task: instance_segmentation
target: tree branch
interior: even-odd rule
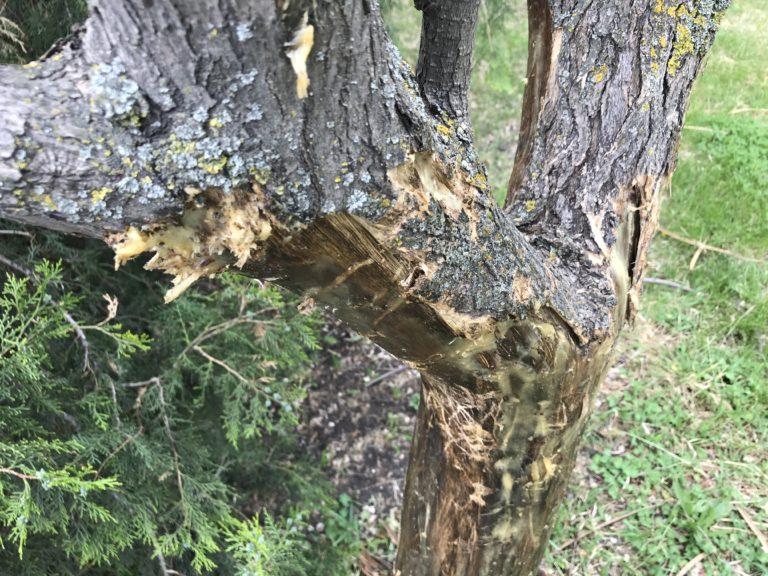
[[[299,236],[288,231],[301,225],[323,234],[333,234],[330,218],[349,214],[347,233],[369,236],[371,252],[350,263],[338,253],[314,253],[314,259],[352,266],[367,259],[397,267],[398,293],[469,316],[518,316],[531,307],[547,306],[567,322],[579,340],[608,325],[610,315],[590,309],[586,295],[574,297],[496,206],[488,191],[465,125],[447,126],[444,117],[429,112],[418,94],[418,86],[388,40],[376,5],[360,0],[327,3],[297,23],[269,0],[222,6],[210,1],[155,0],[150,8],[140,0],[96,3],[83,33],[60,53],[27,69],[2,67],[0,79],[17,87],[12,99],[1,97],[8,108],[27,95],[52,94],[29,105],[1,160],[0,213],[17,220],[97,236],[120,232],[109,239],[121,255],[118,262],[150,249],[159,253],[152,265],[176,275],[174,296],[200,276],[233,264],[292,252]],[[470,4],[452,2],[438,10],[426,8],[438,28],[460,36],[459,47],[446,57],[457,66],[450,75],[465,94],[470,66],[471,40],[477,5],[459,22]],[[309,83],[306,97],[299,97],[294,62],[298,26],[313,26],[312,44],[306,63]],[[191,236],[206,250],[179,258],[168,239]],[[236,246],[227,227],[229,221],[247,222],[248,240]],[[312,291],[324,282],[322,275],[293,284]],[[200,211],[213,215],[225,212],[228,218],[211,217],[200,224]],[[371,318],[355,326],[369,331]],[[425,41],[425,54],[436,57]]]
[[[468,114],[468,93],[471,77],[475,30],[477,22],[480,0],[415,0],[415,7],[423,12],[420,48],[417,69],[417,78],[424,98],[435,111],[443,112],[454,118],[465,118]]]
[[[729,0],[711,2],[613,1],[608,11],[603,4],[571,3],[561,0],[529,0],[529,63],[520,140],[504,209],[518,227],[573,283],[594,294],[605,294],[612,298],[630,288],[629,314],[633,314],[634,295],[641,283],[647,250],[655,231],[660,203],[660,194],[674,168],[678,141],[691,88]]]

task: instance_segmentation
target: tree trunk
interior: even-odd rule
[[[688,96],[728,0],[529,0],[529,63],[521,135],[504,210],[496,205],[487,190],[485,172],[473,149],[466,102],[478,0],[416,1],[424,16],[418,71],[414,77],[387,38],[376,3],[370,0],[223,0],[95,1],[87,24],[56,52],[26,67],[0,67],[0,215],[23,222],[103,238],[116,250],[116,264],[146,251],[156,253],[148,265],[174,275],[170,300],[199,278],[231,267],[249,275],[269,277],[327,307],[354,328],[422,372],[422,399],[408,471],[397,565],[400,576],[524,575],[536,571],[595,396],[622,324],[633,315],[648,246],[655,229],[663,183],[670,177]]]

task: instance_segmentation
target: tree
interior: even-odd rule
[[[376,2],[370,0],[316,1],[127,0],[123,2],[94,1],[86,25],[36,63],[0,68],[0,215],[58,231],[104,238],[115,249],[117,265],[144,252],[155,252],[147,265],[174,275],[169,301],[198,279],[230,267],[252,276],[269,277],[332,312],[422,373],[422,399],[408,470],[398,561],[401,576],[527,574],[538,566],[598,386],[621,328],[634,314],[648,247],[655,230],[662,190],[673,170],[677,144],[691,88],[729,0],[529,0],[529,61],[520,140],[503,209],[487,191],[485,170],[475,154],[466,106],[478,0],[416,0],[424,16],[418,66],[414,77],[387,37]]]

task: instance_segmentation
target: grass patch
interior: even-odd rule
[[[768,364],[765,357],[768,320],[768,266],[708,252],[702,253],[691,270],[695,247],[658,235],[652,248],[649,275],[674,280],[694,289],[690,292],[649,285],[645,291],[641,327],[626,336],[620,354],[622,362],[606,386],[548,554],[549,570],[555,574],[673,575],[692,562],[691,574],[768,574],[768,558],[745,515],[759,531],[768,532],[768,418]],[[765,258],[768,254],[768,78],[763,69],[768,53],[764,32],[768,23],[768,6],[759,0],[741,0],[727,14],[706,68],[694,90],[671,192],[662,212],[662,226],[682,235],[752,257]],[[628,518],[603,526],[608,521],[634,511]],[[576,537],[578,541],[562,550],[557,549]]]

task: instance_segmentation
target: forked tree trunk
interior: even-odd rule
[[[94,1],[90,20],[66,45],[30,67],[0,67],[0,214],[18,221],[107,239],[119,263],[143,252],[156,252],[149,266],[175,275],[171,299],[200,277],[229,268],[272,279],[316,301],[422,373],[422,399],[408,473],[397,564],[401,576],[529,575],[538,566],[573,464],[576,450],[619,330],[633,311],[665,181],[670,177],[688,96],[728,0],[529,0],[529,73],[520,140],[504,209],[497,206],[487,190],[485,172],[474,152],[466,109],[474,30],[479,0],[417,0],[424,13],[419,68],[414,77],[387,38],[376,3],[370,0],[148,0]]]

